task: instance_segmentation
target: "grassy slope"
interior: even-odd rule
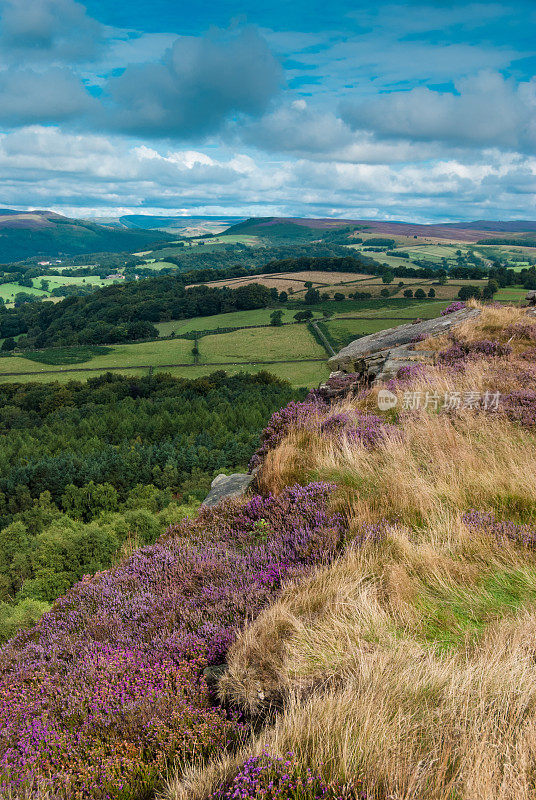
[[[214,330],[222,328],[262,325],[269,325],[272,309],[255,309],[246,311],[240,311],[182,320],[173,320],[155,324],[161,336],[169,336],[174,331],[178,336],[191,331]],[[283,309],[283,322],[291,322],[294,314],[296,313],[294,309]]]
[[[0,295],[6,302],[14,299],[15,295],[18,293],[25,293],[33,295],[46,296],[47,293],[37,288],[27,287],[22,286],[18,283],[8,282],[9,283],[0,284]]]
[[[180,377],[191,379],[209,375],[218,370],[223,370],[230,375],[240,372],[246,372],[253,374],[263,371],[268,371],[273,375],[290,382],[293,387],[312,387],[317,385],[329,376],[329,369],[324,361],[303,361],[299,363],[269,364],[269,366],[236,364],[225,364],[220,367],[210,366],[193,366],[164,368],[154,367],[154,373],[161,372],[168,373],[175,377]],[[49,382],[67,383],[72,380],[84,381],[107,370],[88,373],[87,371],[77,370],[76,365],[68,372],[64,369],[59,372],[44,371],[30,376],[10,376],[0,373],[0,385],[8,383]],[[143,367],[125,367],[120,370],[121,374],[137,376],[147,373],[147,369]]]
[[[324,350],[312,337],[306,326],[302,325],[293,325],[266,329],[262,328],[241,330],[221,335],[209,335],[199,340],[199,347],[201,355],[201,362],[220,361],[237,361],[300,360],[316,358],[322,359],[326,355]]]
[[[84,379],[111,368],[119,369],[126,374],[138,374],[148,368],[161,369],[182,377],[194,377],[212,372],[215,367],[204,367],[203,364],[212,362],[221,363],[228,369],[227,364],[241,363],[244,371],[258,372],[258,363],[268,361],[285,361],[289,363],[269,365],[269,371],[290,381],[295,386],[315,386],[328,375],[328,370],[320,360],[315,363],[310,359],[323,359],[326,354],[310,333],[305,325],[259,328],[202,337],[199,341],[199,366],[194,366],[191,340],[176,339],[125,345],[112,345],[106,354],[92,357],[91,348],[72,348],[72,357],[61,347],[58,353],[47,351],[43,358],[17,355],[0,360],[0,382],[10,382],[16,379],[7,373],[21,375],[17,380],[30,381],[42,378],[64,382],[73,379]],[[406,319],[435,316],[445,305],[445,301],[420,303],[398,298],[359,302],[345,301],[337,303],[324,303],[312,308],[315,316],[320,317],[323,308],[345,315],[357,314],[366,319],[328,321],[327,325],[334,338],[341,346],[360,335],[400,324]],[[261,309],[216,315],[188,320],[163,322],[157,325],[162,336],[169,336],[174,330],[179,336],[190,331],[254,325],[268,325],[271,309]],[[291,322],[295,309],[283,309],[283,320]],[[189,363],[193,366],[176,366]]]
[[[228,655],[228,672],[219,687],[225,698],[256,714],[273,702],[284,707],[273,725],[262,730],[237,758],[220,761],[169,784],[165,800],[202,800],[248,756],[266,751],[282,755],[292,750],[302,767],[320,771],[326,781],[359,782],[370,798],[416,800],[530,800],[535,797],[534,762],[536,755],[536,676],[532,659],[536,621],[536,572],[532,550],[496,534],[491,523],[473,528],[463,515],[472,507],[536,529],[536,439],[533,426],[523,427],[501,415],[464,410],[452,415],[430,409],[403,420],[403,436],[388,437],[383,445],[371,450],[316,432],[293,429],[266,458],[259,479],[262,490],[276,492],[295,481],[329,480],[338,486],[335,504],[346,520],[348,543],[356,542],[338,561],[291,587],[242,634]],[[503,358],[470,362],[462,373],[435,369],[396,389],[400,409],[405,391],[468,392],[499,391],[504,394],[524,388],[536,367],[520,355],[534,346],[534,324],[521,309],[487,308],[477,323],[466,323],[457,334],[467,342],[485,338],[511,343],[513,354]],[[377,411],[377,387],[365,397],[341,401],[333,412]],[[380,525],[375,540],[361,541],[369,523]],[[425,342],[421,347],[441,349],[447,344],[446,337]],[[512,325],[526,326],[512,339]]]

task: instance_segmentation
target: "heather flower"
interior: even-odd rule
[[[340,517],[330,514],[327,503],[333,487],[324,483],[290,487],[277,498],[255,496],[240,509],[231,504],[203,511],[198,520],[184,520],[153,546],[142,548],[116,568],[85,578],[70,590],[34,628],[22,632],[0,649],[0,794],[10,793],[16,798],[38,786],[56,798],[94,800],[150,795],[172,758],[187,760],[207,757],[234,744],[243,732],[243,723],[213,705],[202,671],[208,664],[220,662],[242,626],[272,601],[285,582],[299,576],[315,564],[326,563],[335,556],[342,538]],[[263,537],[259,542],[258,523],[263,519]]]
[[[462,342],[454,340],[452,346],[445,350],[440,352],[438,356],[438,362],[443,365],[448,367],[457,366],[471,359],[484,358],[497,358],[507,356],[511,354],[512,350],[509,345],[490,340],[478,340],[470,342]]]
[[[506,539],[523,545],[527,547],[534,547],[536,544],[536,527],[533,525],[516,523],[508,520],[500,520],[491,512],[485,512],[472,509],[466,512],[463,516],[463,522],[469,527],[480,532],[486,533],[499,540]]]
[[[441,316],[445,316],[449,314],[454,313],[466,307],[465,302],[461,301],[454,301],[448,306],[440,312]]]
[[[506,337],[510,339],[522,340],[525,339],[534,342],[536,341],[536,323],[532,323],[528,321],[521,321],[506,327],[504,331]]]
[[[311,390],[306,399],[308,401],[323,401],[346,396],[350,394],[358,396],[363,394],[367,391],[363,386],[363,377],[358,373],[348,373],[344,374],[334,374],[327,379],[322,386]]]
[[[400,367],[396,374],[395,379],[396,383],[407,383],[420,378],[426,374],[426,366],[420,362]]]
[[[360,787],[359,782],[353,782],[351,786],[325,782],[320,774],[300,765],[292,753],[288,753],[285,757],[278,757],[265,753],[262,755],[249,758],[229,785],[213,794],[211,800],[343,800],[350,797],[360,800],[365,800],[366,795]]]
[[[332,413],[329,405],[318,401],[305,401],[301,403],[292,402],[288,406],[273,414],[261,438],[261,446],[250,461],[250,470],[259,466],[269,451],[277,446],[291,430],[301,430],[321,433],[325,435],[361,443],[367,447],[374,447],[386,434],[395,431],[394,426],[385,423],[381,417],[356,411],[352,412]]]
[[[511,421],[517,422],[528,427],[532,427],[536,425],[536,390],[532,389],[519,389],[501,397],[500,407]]]

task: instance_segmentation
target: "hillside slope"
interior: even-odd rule
[[[360,219],[340,219],[326,218],[322,219],[267,217],[265,218],[252,218],[234,225],[227,230],[226,234],[249,234],[264,238],[279,240],[283,239],[310,240],[320,238],[328,232],[346,228],[353,228],[357,233],[390,235],[433,238],[464,242],[476,242],[485,238],[501,237],[506,231],[515,234],[530,233],[536,231],[536,222],[532,221],[522,222],[500,222],[486,221],[466,223],[439,223],[423,224],[394,221],[383,221]]]
[[[0,262],[8,262],[37,257],[52,257],[101,252],[120,252],[146,248],[154,244],[172,239],[172,237],[159,231],[130,230],[83,220],[65,217],[50,211],[36,211],[22,212],[6,209],[0,209]]]
[[[253,463],[257,467],[257,494],[244,501],[232,500],[172,526],[156,545],[139,550],[110,570],[86,578],[60,599],[36,627],[20,633],[0,650],[0,788],[8,797],[101,800],[265,798],[271,800],[366,798],[409,800],[511,800],[535,798],[536,680],[533,655],[536,614],[536,573],[533,550],[536,540],[536,318],[531,310],[491,306],[447,334],[412,343],[415,348],[435,353],[435,364],[406,366],[389,384],[360,385],[356,376],[339,376],[330,386],[339,399],[329,402],[318,392],[273,414]]]
[[[264,492],[280,492],[287,484],[321,479],[335,485],[332,506],[343,518],[344,542],[340,558],[291,586],[232,644],[219,690],[226,701],[261,719],[270,707],[280,712],[240,755],[191,773],[170,785],[165,798],[252,797],[342,797],[485,800],[534,798],[536,675],[533,660],[536,613],[536,573],[533,550],[536,540],[536,392],[536,320],[530,311],[487,307],[478,319],[461,324],[454,333],[414,345],[438,353],[436,366],[412,365],[387,385],[399,403],[389,412],[379,414],[377,399],[385,384],[358,391],[328,408],[317,397],[275,415],[265,437],[258,482]],[[308,776],[317,776],[319,783],[307,794],[262,793],[270,782],[284,786],[280,763],[295,785],[307,785]]]

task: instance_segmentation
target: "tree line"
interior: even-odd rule
[[[3,445],[0,455],[0,640],[41,614],[48,604],[85,575],[107,567],[121,548],[153,542],[168,525],[179,520],[205,496],[215,472],[244,470],[258,444],[260,432],[273,411],[305,395],[269,374],[227,376],[223,371],[197,380],[177,379],[165,374],[136,378],[110,374],[64,385],[31,383],[0,386],[0,429]]]

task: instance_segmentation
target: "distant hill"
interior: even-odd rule
[[[168,234],[158,231],[130,230],[79,219],[72,219],[47,210],[27,211],[19,211],[8,209],[0,209],[0,262],[11,262],[36,257],[57,257],[99,252],[131,252],[144,249],[150,249],[151,245],[169,241],[172,237]]]
[[[229,228],[226,234],[247,234],[279,241],[283,240],[308,241],[321,238],[329,232],[342,228],[353,228],[358,233],[422,237],[464,242],[476,242],[484,238],[499,238],[506,232],[518,234],[536,232],[536,221],[519,221],[505,222],[483,221],[452,223],[422,224],[393,221],[381,221],[358,219],[341,219],[325,218],[315,219],[299,218],[268,217],[264,218],[251,218]]]
[[[125,215],[119,218],[119,224],[129,229],[154,230],[160,230],[178,233],[189,236],[202,235],[220,233],[230,226],[242,221],[244,217],[194,216],[149,215],[140,214],[136,215]]]

